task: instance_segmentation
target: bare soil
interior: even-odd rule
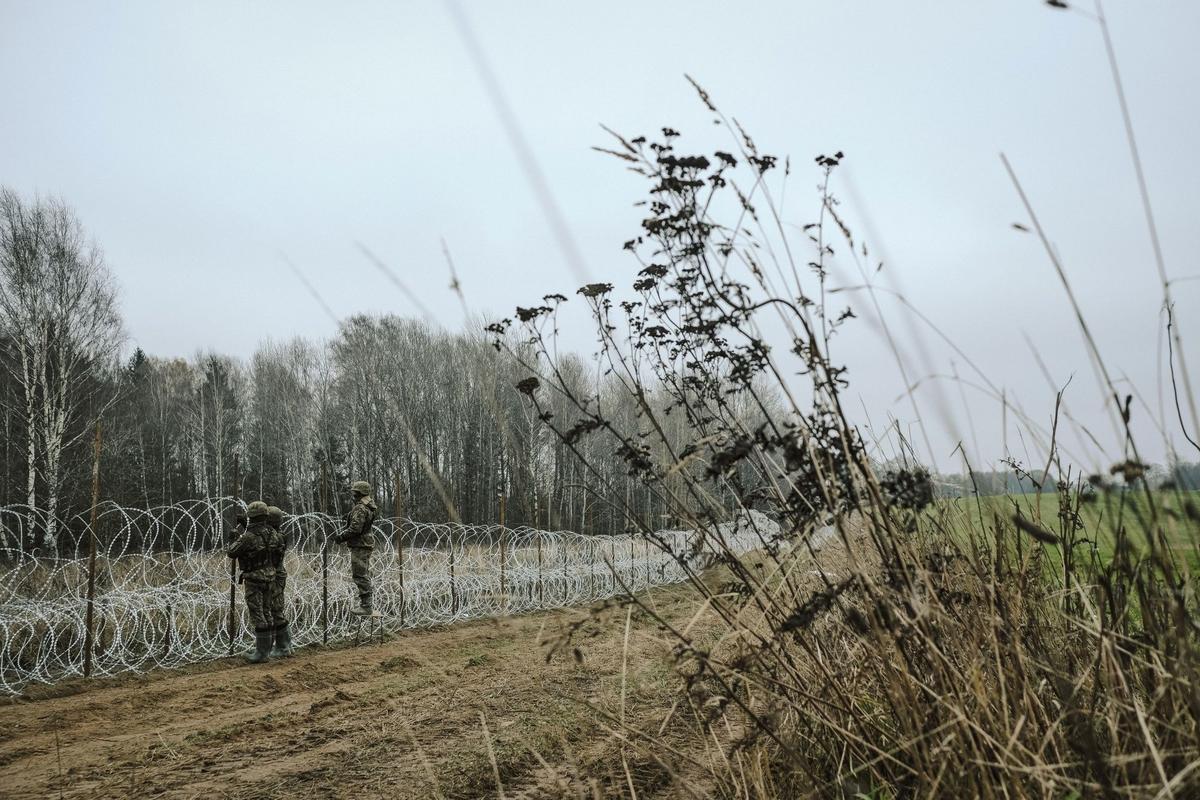
[[[668,650],[647,620],[633,619],[626,649],[626,610],[617,607],[598,615],[574,609],[471,623],[452,628],[392,635],[382,644],[300,650],[291,658],[254,666],[232,658],[178,671],[35,688],[0,708],[0,796],[8,798],[193,797],[247,798],[498,797],[535,798],[629,795],[631,785],[640,797],[688,796],[697,791],[668,767],[638,753],[612,732],[621,713],[623,663],[628,663],[624,686],[626,723],[669,737],[667,720],[684,716],[673,705],[679,688]],[[673,586],[648,595],[665,617],[680,625],[704,626],[693,589]],[[579,629],[580,653],[568,647],[551,656],[547,643],[573,624]]]

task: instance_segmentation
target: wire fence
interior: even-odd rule
[[[58,521],[61,530],[83,531],[70,551],[51,558],[31,558],[26,547],[36,526],[48,524],[45,513],[23,507],[0,507],[0,691],[13,694],[32,682],[51,683],[73,676],[105,676],[175,667],[226,656],[252,643],[240,590],[232,591],[230,562],[224,553],[237,500],[219,497],[150,509],[125,508],[109,503],[98,506],[94,541],[89,522],[81,517]],[[687,579],[688,572],[705,567],[713,554],[725,549],[741,554],[778,539],[778,528],[758,514],[699,533],[670,530],[644,535],[591,536],[572,532],[383,519],[376,521],[376,546],[371,564],[375,606],[387,631],[445,625],[466,620],[578,605]],[[301,646],[353,637],[361,620],[350,612],[357,604],[347,549],[332,540],[345,527],[341,519],[312,512],[287,518],[282,531],[288,536],[286,610],[294,643]],[[89,616],[88,577],[95,581]]]

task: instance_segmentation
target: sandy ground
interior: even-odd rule
[[[588,702],[614,715],[620,715],[626,615],[618,608],[591,620],[585,611],[558,611],[393,636],[382,644],[298,651],[295,657],[255,666],[231,658],[179,671],[35,689],[0,708],[0,796],[8,798],[187,797],[269,798],[274,797],[490,797],[531,798],[611,796],[634,782],[640,797],[677,795],[682,791],[662,765],[622,749],[601,715],[587,709]],[[634,621],[629,640],[625,691],[627,720],[653,730],[667,717],[678,684],[666,649],[647,623]],[[690,588],[656,589],[649,597],[669,619],[686,622],[697,606]],[[569,648],[549,659],[546,642],[573,623],[580,627],[582,662]]]

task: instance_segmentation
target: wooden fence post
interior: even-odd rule
[[[99,494],[101,435],[100,424],[97,420],[94,444],[94,458],[92,476],[92,503],[89,534],[88,566],[85,631],[84,676],[91,677],[94,642],[94,605],[96,550],[97,509]]]
[[[543,558],[542,535],[542,531],[538,530],[535,532],[537,549],[538,569],[538,588],[539,606],[544,604]]]
[[[233,656],[236,637],[236,581],[237,563],[236,559],[230,559],[230,578],[228,632],[229,646],[228,655]],[[233,466],[233,495],[235,520],[237,513],[237,506],[240,495],[239,453],[235,452]]]

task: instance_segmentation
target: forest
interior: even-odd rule
[[[480,321],[461,333],[398,316],[351,316],[330,342],[297,338],[261,342],[247,360],[205,350],[188,359],[158,357],[130,344],[123,329],[113,271],[71,208],[59,199],[26,199],[5,188],[0,195],[0,395],[4,443],[0,476],[0,505],[46,509],[52,522],[36,533],[35,550],[49,553],[68,544],[54,523],[88,511],[96,424],[100,429],[100,498],[122,506],[146,508],[235,493],[244,498],[260,498],[293,513],[346,510],[350,481],[368,480],[383,510],[422,521],[495,522],[503,502],[507,524],[611,534],[637,526],[663,527],[663,508],[610,449],[584,436],[569,446],[547,424],[569,429],[580,413],[557,394],[540,397],[541,412],[514,386],[529,375],[514,355],[520,346],[497,348]],[[637,404],[618,384],[581,357],[568,354],[557,367],[575,395],[636,427]],[[646,400],[662,409],[671,402],[665,393]]]

